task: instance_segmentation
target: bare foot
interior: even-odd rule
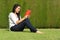
[[[38,31],[35,33],[43,34],[43,32]]]

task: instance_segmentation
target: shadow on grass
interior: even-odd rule
[[[1,30],[11,32],[22,32],[27,33],[31,33],[30,30],[26,29],[25,29],[22,31],[12,31],[8,29],[10,28],[0,28]]]

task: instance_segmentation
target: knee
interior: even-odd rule
[[[29,18],[28,18],[26,19],[25,20],[25,21],[29,21]]]

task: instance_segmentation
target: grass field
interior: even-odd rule
[[[0,40],[60,40],[60,29],[38,29],[43,32],[45,33],[43,34],[32,33],[27,29],[26,29],[22,32],[13,32],[9,31],[6,29],[0,29]]]

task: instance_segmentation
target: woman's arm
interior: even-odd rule
[[[24,17],[19,20],[15,22],[17,23],[15,24],[18,24],[25,20],[25,19],[29,17],[27,16]]]

